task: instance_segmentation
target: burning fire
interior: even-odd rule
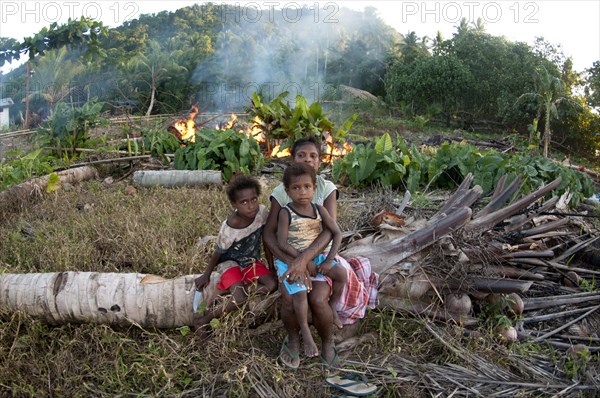
[[[282,140],[267,140],[265,133],[261,127],[265,123],[256,115],[251,124],[245,131],[241,130],[238,132],[254,139],[257,143],[262,143],[266,146],[265,155],[274,158],[279,158],[291,156],[291,149],[287,148],[281,149]],[[173,123],[170,127],[170,131],[182,141],[195,142],[196,125],[194,120],[198,112],[197,106],[193,105],[187,120],[182,119]],[[345,143],[335,143],[331,134],[327,130],[324,134],[324,139],[321,150],[322,154],[321,161],[325,163],[330,163],[335,159],[343,156],[352,150],[351,144]],[[237,121],[238,118],[236,114],[232,113],[229,121],[217,124],[215,129],[222,130],[232,129]]]
[[[322,150],[322,162],[327,163],[331,163],[334,159],[342,157],[348,153],[352,151],[351,145],[346,142],[342,144],[334,143],[333,138],[329,132],[325,132],[325,139]]]
[[[187,120],[180,120],[176,122],[171,125],[171,131],[182,141],[195,142],[195,122],[194,120],[198,112],[198,109],[196,105],[193,105],[190,112],[189,116]]]
[[[280,158],[288,156],[291,156],[291,152],[289,147],[282,150],[280,150],[280,146],[279,144],[275,146],[271,152],[270,157],[275,158]]]
[[[223,130],[232,129],[235,124],[237,120],[237,115],[233,113],[232,113],[229,121],[228,121],[224,123],[218,123],[215,128],[218,130]]]
[[[261,118],[260,120],[259,116],[255,116],[253,120],[253,122],[246,131],[246,136],[249,137],[253,137],[257,142],[261,143],[266,141],[266,138],[264,133],[260,127],[262,123]]]

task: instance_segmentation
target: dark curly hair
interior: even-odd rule
[[[318,152],[319,156],[321,155],[321,146],[319,142],[316,138],[315,136],[311,135],[299,139],[295,141],[291,149],[292,158],[293,156],[294,158],[298,149],[298,148],[302,147],[308,144],[310,144],[314,145]]]
[[[226,188],[226,191],[229,201],[234,204],[238,192],[245,189],[255,189],[257,196],[260,196],[261,192],[261,187],[259,182],[254,178],[249,176],[243,175],[233,176]]]
[[[305,163],[293,163],[287,167],[284,172],[283,177],[283,183],[285,188],[289,188],[292,178],[301,176],[305,175],[309,175],[312,181],[316,186],[316,173],[314,168]]]

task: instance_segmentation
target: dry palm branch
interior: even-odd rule
[[[374,272],[380,273],[380,299],[383,306],[442,319],[451,319],[467,325],[476,323],[472,310],[472,302],[490,294],[525,294],[537,283],[542,290],[548,281],[549,272],[566,272],[570,268],[563,263],[565,251],[571,256],[591,243],[590,239],[583,241],[563,229],[570,219],[539,215],[559,204],[558,198],[542,200],[561,183],[558,179],[532,193],[511,201],[518,193],[520,177],[508,184],[502,177],[487,206],[474,213],[472,209],[483,193],[479,186],[470,187],[473,179],[470,174],[435,215],[428,220],[414,220],[396,228],[388,228],[348,245],[341,254],[346,258],[361,256],[369,259]],[[193,275],[172,279],[133,273],[71,272],[0,275],[0,308],[12,311],[20,310],[50,323],[85,322],[116,324],[134,323],[144,326],[167,328],[192,324]]]

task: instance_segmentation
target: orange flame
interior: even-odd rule
[[[255,116],[253,120],[253,122],[248,128],[246,131],[246,136],[249,137],[253,137],[257,142],[261,143],[266,141],[266,138],[260,126],[262,122],[259,116]]]
[[[325,132],[325,141],[324,146],[321,157],[322,162],[327,163],[331,163],[335,159],[342,157],[348,153],[352,151],[351,145],[346,142],[342,144],[336,143],[333,142],[333,138],[329,132]]]
[[[230,120],[225,123],[221,123],[217,124],[215,128],[218,130],[225,130],[233,128],[237,120],[237,115],[233,113],[232,112],[230,119]]]
[[[286,148],[282,150],[280,150],[280,146],[279,144],[275,146],[271,152],[270,157],[275,158],[280,158],[284,157],[291,156],[290,148]]]
[[[189,116],[187,120],[180,120],[172,124],[172,128],[177,132],[172,132],[182,141],[195,142],[195,122],[194,120],[198,112],[198,109],[196,105],[193,105],[190,112]]]

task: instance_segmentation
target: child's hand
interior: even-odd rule
[[[204,274],[194,280],[197,291],[198,290],[202,289],[205,285],[207,285],[210,280],[210,276],[205,274]]]
[[[317,268],[316,264],[312,261],[310,261],[307,265],[307,270],[309,274],[310,275],[314,277],[317,275]]]
[[[331,260],[329,261],[325,261],[319,265],[319,272],[324,275],[326,275],[331,271],[332,267],[332,262]]]

